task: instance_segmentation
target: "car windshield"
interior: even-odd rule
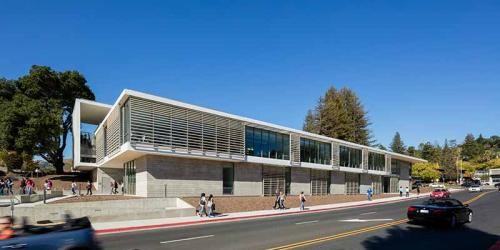
[[[429,206],[448,207],[456,206],[460,206],[461,204],[459,201],[450,199],[430,199],[428,200],[423,202],[423,205]]]
[[[481,187],[479,185],[475,184],[473,185],[471,186],[473,187]]]
[[[434,192],[443,192],[447,190],[444,189],[435,189]]]

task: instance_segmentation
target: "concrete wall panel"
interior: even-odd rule
[[[337,171],[331,171],[331,178],[330,193],[333,194],[345,194],[345,172]]]
[[[236,163],[234,170],[234,187],[233,194],[239,196],[256,196],[263,195],[262,188],[262,165],[258,164],[246,163]]]
[[[293,167],[295,168],[291,168],[291,182],[290,191],[291,195],[298,195],[302,191],[307,195],[311,195],[311,184],[310,173],[310,169],[306,168],[305,168]]]

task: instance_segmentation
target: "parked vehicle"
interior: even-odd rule
[[[446,189],[440,188],[436,188],[438,189],[433,190],[430,195],[431,198],[449,198],[450,196],[450,192]]]
[[[36,250],[63,249],[100,249],[96,240],[94,231],[88,218],[84,216],[83,218],[71,219],[68,218],[65,223],[51,226],[40,226],[24,225],[19,229],[15,229],[14,237],[0,241],[0,249],[32,249]]]
[[[473,185],[468,188],[468,191],[471,192],[482,192],[482,188],[481,186],[476,184],[477,185]]]
[[[463,204],[459,201],[455,199],[451,199],[430,199],[424,202],[423,204],[410,206],[407,210],[407,216],[410,222],[424,222],[439,223],[447,225],[450,227],[454,227],[460,224],[472,222],[473,211],[469,208],[467,204]]]

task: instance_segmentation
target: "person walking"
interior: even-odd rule
[[[305,205],[306,199],[303,191],[302,190],[299,196],[300,205],[300,209],[301,211],[305,210]]]
[[[71,190],[73,195],[76,195],[76,191],[77,185],[74,179],[71,184]]]
[[[26,191],[28,195],[31,195],[33,191],[34,185],[33,181],[29,178],[27,178],[26,181]]]
[[[417,192],[417,196],[421,195],[420,194],[420,185],[417,185],[417,189],[416,187]]]
[[[277,209],[279,208],[279,204],[280,194],[279,189],[276,189],[275,194],[275,202],[273,208],[273,209]]]
[[[214,197],[212,194],[210,194],[207,201],[208,216],[210,217],[214,217],[215,206]]]
[[[285,196],[284,192],[280,192],[279,203],[279,207],[282,211],[283,210],[285,209],[285,205],[284,203],[286,199],[286,194]]]
[[[5,185],[7,189],[7,194],[10,195],[14,195],[13,190],[13,186],[14,184],[12,179],[10,178],[12,177],[7,177],[7,181],[6,179],[4,186]]]
[[[92,184],[90,180],[89,179],[86,185],[86,191],[87,189],[86,195],[92,195]]]
[[[26,194],[26,179],[27,178],[23,177],[20,183],[21,193],[22,194]]]
[[[45,191],[49,190],[48,180],[45,180],[44,185],[43,183],[44,189]]]
[[[405,192],[406,190],[406,197],[409,197],[409,187],[406,187]]]
[[[3,178],[0,178],[0,195],[4,195],[5,182]]]
[[[199,216],[202,218],[204,213],[207,217],[208,215],[206,209],[206,204],[207,202],[205,193],[201,193],[200,199],[199,202]]]
[[[400,197],[404,196],[403,195],[403,189],[401,185],[399,189]]]
[[[114,194],[114,181],[111,181],[110,184],[110,194]]]
[[[371,187],[368,187],[367,192],[367,196],[369,202],[370,200],[371,202],[372,198],[373,191]]]
[[[114,193],[117,194],[118,194],[118,182],[116,181],[114,181]]]

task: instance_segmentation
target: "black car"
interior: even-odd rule
[[[472,220],[472,211],[467,204],[463,204],[459,201],[455,199],[446,198],[444,199],[430,199],[426,201],[421,205],[414,205],[409,207],[407,211],[407,216],[410,222],[424,222],[439,223],[454,227],[459,224],[470,223]]]

